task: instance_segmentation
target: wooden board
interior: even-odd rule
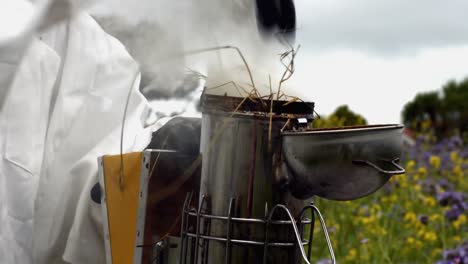
[[[101,158],[104,182],[105,212],[107,215],[108,238],[105,239],[111,244],[105,246],[110,250],[111,256],[107,256],[107,261],[113,264],[128,264],[133,262],[135,247],[137,216],[137,210],[139,198],[140,181],[142,158],[142,152],[123,154],[123,185],[120,184],[121,166],[121,155],[105,156]]]

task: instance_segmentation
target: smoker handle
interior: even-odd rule
[[[399,160],[399,158],[397,158],[390,161],[388,160],[381,160],[388,163],[396,168],[396,170],[385,170],[381,168],[375,164],[367,160],[353,160],[352,162],[355,164],[362,165],[366,165],[371,167],[382,173],[389,175],[396,175],[405,173],[405,169],[403,168],[398,164],[397,163]]]

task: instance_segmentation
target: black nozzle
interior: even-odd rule
[[[293,42],[295,38],[296,21],[296,17],[295,6],[293,0],[256,0],[257,14],[257,18],[259,30],[266,36],[277,35],[283,36],[285,38],[289,41]]]

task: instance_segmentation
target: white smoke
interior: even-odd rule
[[[158,91],[161,96],[168,97],[184,89],[188,69],[193,70],[207,76],[205,87],[212,87],[231,81],[241,84],[246,90],[250,90],[250,80],[245,67],[236,51],[231,49],[208,52],[194,55],[184,55],[188,51],[205,48],[230,45],[237,47],[241,50],[249,64],[257,87],[262,95],[269,94],[269,75],[271,75],[274,92],[277,87],[284,68],[279,61],[279,55],[290,48],[280,42],[276,38],[272,38],[268,41],[261,37],[258,30],[255,14],[255,2],[247,0],[233,0],[229,1],[209,0],[143,0],[139,1],[119,0],[104,0],[97,3],[90,11],[106,31],[120,40],[127,48],[131,54],[140,64],[142,71],[142,81],[143,89]],[[231,85],[226,87],[210,91],[210,93],[225,94],[239,96],[237,90]]]

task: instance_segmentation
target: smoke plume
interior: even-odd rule
[[[142,90],[147,93],[152,93],[157,97],[170,97],[189,93],[197,86],[199,78],[193,77],[201,74],[207,77],[205,87],[212,87],[232,81],[243,86],[246,90],[250,90],[250,79],[242,60],[234,49],[228,49],[187,55],[187,52],[199,49],[229,45],[237,47],[241,50],[249,64],[256,85],[262,95],[270,94],[269,81],[269,74],[272,79],[273,92],[276,89],[285,67],[279,62],[279,55],[290,48],[275,37],[266,38],[259,35],[256,18],[255,1],[243,0],[222,1],[216,0],[145,0],[139,1],[107,0],[98,2],[90,11],[91,13],[106,31],[117,38],[125,45],[129,52],[140,64],[142,72]],[[211,93],[241,96],[231,84],[224,87],[208,91]]]

